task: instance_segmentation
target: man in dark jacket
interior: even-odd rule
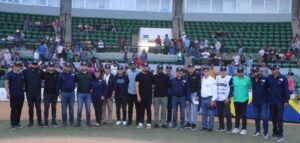
[[[29,122],[28,127],[32,127],[33,125],[34,107],[35,105],[36,109],[38,121],[38,125],[40,126],[44,126],[42,125],[41,110],[41,89],[42,71],[39,69],[38,60],[33,60],[32,63],[31,67],[27,69],[23,72],[24,74],[25,84],[25,88],[26,96],[28,104],[29,110]]]
[[[163,73],[163,65],[159,64],[158,66],[157,64],[157,74],[155,74],[153,78],[154,92],[154,102],[153,100],[154,108],[154,117],[155,119],[154,124],[154,128],[158,128],[159,126],[159,110],[161,107],[161,114],[162,128],[167,128],[166,117],[166,113],[168,101],[168,90],[170,79],[167,75]]]
[[[277,141],[280,142],[284,140],[283,135],[283,115],[284,107],[288,106],[289,99],[289,95],[287,78],[280,73],[279,70],[279,66],[277,65],[273,65],[271,69],[272,69],[272,75],[270,75],[268,79],[269,83],[270,91],[269,101],[270,107],[270,112],[273,125],[273,130],[272,139]]]
[[[106,64],[104,67],[104,73],[103,80],[105,80],[107,86],[105,99],[104,100],[102,108],[102,117],[103,123],[108,125],[111,126],[113,125],[112,117],[113,105],[113,99],[112,95],[114,82],[114,76],[115,75],[111,74],[111,66],[110,64]],[[106,113],[106,107],[108,111]]]
[[[57,81],[59,73],[54,69],[54,63],[49,61],[47,69],[44,73],[43,71],[43,80],[45,81],[43,98],[44,102],[44,127],[48,127],[48,120],[49,108],[51,104],[52,117],[52,121],[51,126],[56,128],[57,127],[58,127],[56,120],[56,105],[58,96],[57,85]]]
[[[69,107],[69,120],[70,126],[73,126],[74,124],[74,111],[75,93],[74,91],[75,87],[75,75],[72,71],[72,63],[68,62],[66,63],[65,63],[63,71],[59,76],[57,86],[58,86],[59,96],[61,98],[62,110],[62,114],[63,126],[66,127],[67,125],[67,107]]]
[[[91,98],[91,82],[93,79],[93,74],[88,71],[88,62],[84,61],[82,62],[81,63],[81,71],[76,75],[75,80],[76,81],[78,85],[77,92],[77,103],[78,107],[77,114],[77,122],[76,127],[80,127],[81,125],[81,115],[83,106],[83,102],[85,104],[86,114],[86,123],[88,127],[92,127],[92,125],[90,120],[91,112],[90,114]]]

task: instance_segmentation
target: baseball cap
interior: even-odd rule
[[[118,65],[117,70],[124,70],[124,67],[122,65]]]
[[[22,62],[20,61],[15,61],[14,64],[14,66],[19,66],[17,65],[22,66]]]
[[[143,65],[143,67],[149,67],[149,65],[146,61]]]
[[[208,66],[204,66],[203,68],[203,72],[205,70],[210,70],[210,67]]]
[[[105,66],[103,66],[107,69],[110,69],[111,67],[111,65],[109,64],[105,64]]]
[[[157,65],[157,69],[163,69],[163,65],[159,64]]]
[[[258,66],[254,66],[252,70],[252,71],[256,72],[260,71],[260,68]]]
[[[292,72],[288,72],[287,76],[288,75],[293,76],[295,74]]]
[[[32,61],[32,65],[38,65],[38,63],[39,61],[35,59]]]
[[[171,65],[167,65],[166,68],[167,69],[172,69],[172,66]]]
[[[220,71],[227,71],[227,67],[224,65],[223,64],[220,68]]]
[[[274,63],[271,67],[272,71],[274,69],[279,69],[280,68],[279,65],[275,64]]]
[[[237,71],[238,72],[244,72],[244,68],[242,66],[238,66]]]
[[[95,71],[96,72],[101,72],[101,69],[100,68],[96,68]]]
[[[86,61],[82,61],[81,64],[81,66],[87,66],[88,64],[88,62]]]
[[[176,72],[182,72],[183,70],[183,68],[181,67],[177,67],[176,70]]]
[[[52,61],[48,63],[48,66],[53,67],[54,65],[54,61],[53,63]]]
[[[67,62],[63,65],[66,67],[72,67],[72,64],[69,62]]]
[[[194,68],[195,67],[194,64],[190,63],[188,66],[188,68]]]

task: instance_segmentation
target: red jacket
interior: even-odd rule
[[[287,51],[285,55],[286,56],[286,60],[290,60],[292,56],[292,52],[291,51]]]

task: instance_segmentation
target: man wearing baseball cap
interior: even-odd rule
[[[22,128],[22,126],[20,123],[20,118],[24,101],[24,75],[21,71],[22,64],[20,61],[16,61],[13,66],[12,71],[8,72],[5,78],[4,83],[7,96],[7,100],[8,98],[10,101],[10,105],[11,111],[10,120],[11,130],[16,130],[16,128]]]
[[[132,119],[133,109],[133,105],[135,105],[136,111],[136,127],[138,124],[137,119],[139,119],[137,112],[138,106],[137,108],[138,103],[137,102],[137,98],[135,86],[135,79],[137,74],[140,73],[140,69],[137,69],[134,61],[133,60],[130,64],[130,69],[127,70],[127,74],[129,79],[128,90],[128,120],[127,125],[130,126],[132,125]]]
[[[274,64],[271,68],[273,74],[268,77],[270,90],[269,88],[270,95],[269,96],[270,112],[273,126],[273,130],[272,139],[277,141],[280,142],[284,140],[283,133],[283,116],[284,108],[288,106],[289,99],[289,95],[287,78],[280,73],[279,66]]]
[[[137,101],[138,101],[140,105],[138,111],[139,116],[138,114],[139,120],[138,118],[139,126],[138,124],[137,128],[143,128],[145,110],[147,110],[147,129],[149,129],[151,128],[151,124],[152,118],[151,120],[152,111],[151,113],[152,95],[153,76],[153,74],[149,71],[150,69],[148,63],[144,63],[142,67],[142,72],[139,73],[136,77],[135,81],[137,97]]]
[[[169,85],[168,92],[168,97],[167,112],[167,120],[169,128],[171,128],[173,123],[172,122],[172,93],[171,88]],[[167,65],[165,70],[165,74],[169,77],[170,81],[174,78],[174,75],[172,73],[172,67],[171,65]]]
[[[264,132],[263,133],[263,137],[264,139],[268,139],[268,116],[267,112],[268,108],[268,89],[269,87],[268,78],[261,75],[260,70],[261,69],[257,66],[254,66],[252,70],[253,77],[251,78],[252,84],[252,101],[254,109],[255,119],[255,125],[256,129],[253,135],[253,137],[258,137],[260,134],[260,124],[261,118],[263,121],[263,128]]]
[[[34,107],[36,107],[36,111],[38,123],[38,126],[44,126],[42,125],[41,106],[41,88],[42,72],[39,68],[38,60],[33,60],[30,68],[29,68],[22,72],[24,73],[25,87],[26,96],[28,104],[29,110],[29,122],[28,127],[33,127]]]
[[[170,83],[171,87],[172,97],[173,118],[173,124],[172,128],[175,129],[177,129],[178,128],[177,124],[178,110],[178,106],[180,106],[180,125],[179,129],[180,129],[182,132],[184,128],[185,116],[185,104],[188,99],[189,93],[188,85],[187,81],[185,77],[183,77],[183,68],[181,67],[177,67],[176,70],[176,77],[172,79]]]
[[[203,69],[204,76],[202,77],[201,84],[201,99],[202,117],[202,128],[201,130],[205,131],[212,132],[214,128],[214,118],[216,106],[216,104],[215,102],[217,98],[217,88],[216,81],[210,74],[210,67],[206,66]],[[208,121],[206,120],[209,119]]]
[[[163,66],[162,64],[158,64],[157,67],[157,72],[154,76],[153,78],[154,92],[154,102],[153,100],[154,108],[154,117],[155,119],[154,124],[154,128],[158,128],[159,126],[159,115],[161,115],[161,121],[160,119],[162,126],[160,127],[165,128],[167,128],[166,116],[166,112],[168,100],[168,89],[170,80],[168,76],[167,75],[163,73]],[[161,112],[158,111],[161,109]]]
[[[73,126],[74,124],[74,110],[75,94],[74,89],[75,91],[75,75],[72,71],[72,63],[68,62],[64,64],[63,72],[61,73],[60,73],[57,84],[58,88],[59,96],[61,98],[62,112],[62,117],[63,127],[67,127],[67,108],[69,108],[69,122],[70,126]]]
[[[59,73],[55,70],[53,62],[49,62],[48,65],[47,69],[42,75],[44,82],[45,82],[44,87],[43,102],[44,100],[44,127],[48,127],[48,122],[49,108],[51,104],[52,117],[52,121],[51,126],[56,128],[58,125],[56,121],[56,105],[58,96],[57,85],[58,77]]]
[[[232,96],[233,88],[233,84],[232,77],[229,75],[227,75],[227,67],[224,65],[223,64],[220,68],[220,76],[219,74],[216,78],[217,88],[217,96],[218,94],[217,101],[217,106],[219,121],[219,129],[216,131],[224,131],[225,129],[224,120],[224,116],[226,119],[226,125],[227,129],[226,133],[231,133],[232,127],[232,123],[230,105],[230,99]]]
[[[118,65],[117,70],[117,75],[115,76],[113,90],[113,95],[115,99],[116,107],[116,112],[117,120],[116,125],[118,126],[122,124],[124,126],[128,125],[127,124],[126,120],[127,110],[127,93],[129,80],[127,75],[124,74],[124,68],[122,65]],[[121,118],[121,113],[120,109],[122,108],[122,121]]]
[[[244,71],[243,66],[239,65],[237,69],[237,76],[234,76],[233,79],[234,93],[233,91],[234,100],[234,104],[236,116],[235,123],[235,127],[232,131],[232,133],[239,133],[242,135],[246,135],[247,133],[247,129],[246,131],[247,126],[246,109],[247,109],[249,96],[249,91],[251,87],[251,81],[249,77],[245,76],[244,75]],[[241,130],[239,129],[240,125],[240,120],[242,117],[242,128]]]
[[[91,114],[90,111],[91,101],[92,103],[91,96],[91,81],[93,80],[93,76],[92,73],[89,72],[88,67],[88,62],[86,61],[82,61],[81,64],[81,71],[75,76],[75,80],[77,83],[77,103],[78,107],[77,114],[77,122],[76,127],[80,127],[81,125],[81,114],[83,106],[83,102],[85,104],[86,114],[86,123],[88,127],[91,127],[92,125],[90,119]]]
[[[186,105],[187,119],[187,123],[185,126],[185,128],[192,128],[192,130],[196,130],[196,126],[198,121],[198,113],[199,99],[201,87],[201,79],[200,75],[196,73],[196,70],[194,64],[189,64],[188,67],[188,71],[187,76],[186,74],[189,90],[189,94],[190,92],[189,99]],[[192,112],[192,108],[193,110],[193,115]]]
[[[111,73],[111,65],[109,64],[105,64],[104,67],[104,71],[103,80],[105,80],[107,87],[106,92],[106,96],[105,96],[102,108],[102,118],[103,122],[109,126],[112,126],[113,124],[112,116],[113,110],[113,97],[112,97],[114,81],[115,76],[112,74]],[[106,110],[107,108],[107,112]]]

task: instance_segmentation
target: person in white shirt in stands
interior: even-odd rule
[[[104,42],[101,40],[99,40],[98,45],[97,53],[98,52],[104,52],[104,48],[105,48]]]
[[[57,57],[59,60],[62,56],[62,53],[64,48],[60,43],[57,47],[56,51],[57,53]]]
[[[204,73],[204,77],[202,77],[201,84],[201,99],[202,117],[202,129],[200,130],[205,131],[212,132],[214,127],[214,120],[216,105],[215,100],[216,102],[217,96],[217,89],[216,80],[212,77],[210,75],[210,66],[209,68],[208,66],[203,68]],[[207,119],[209,116],[209,121],[207,121]]]
[[[240,56],[234,52],[232,57],[234,62],[234,65],[237,66],[239,65],[240,60]]]
[[[225,115],[227,129],[226,133],[231,133],[232,128],[232,124],[230,108],[230,97],[232,96],[233,86],[232,77],[228,75],[227,74],[227,67],[223,65],[220,68],[220,76],[219,74],[216,78],[217,88],[217,96],[218,94],[217,101],[217,106],[219,121],[219,129],[216,131],[224,131],[225,129],[224,121],[224,117]]]

